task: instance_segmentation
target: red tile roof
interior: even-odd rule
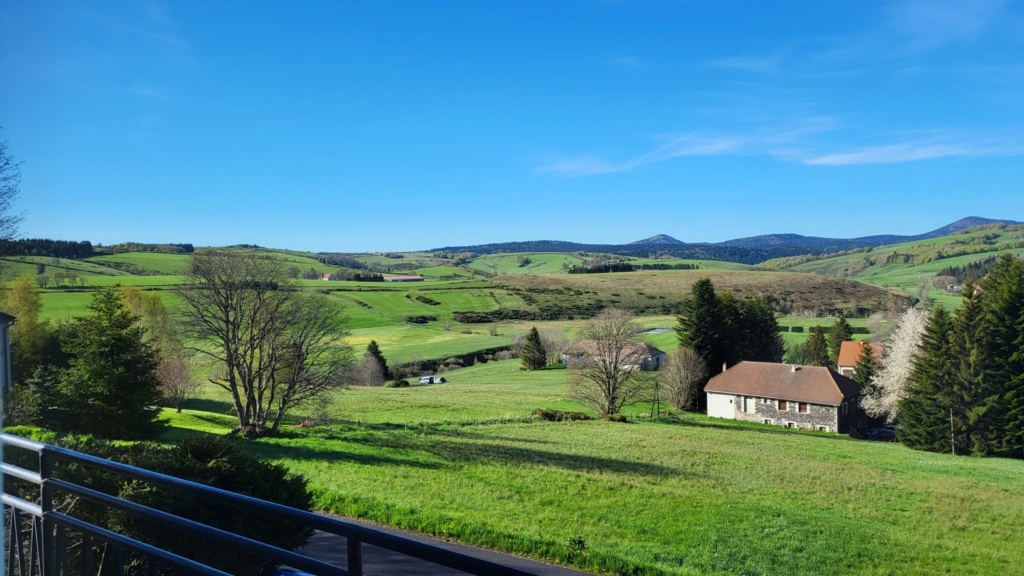
[[[861,386],[851,379],[841,375],[830,369],[823,367],[744,361],[713,377],[705,387],[705,392],[713,392],[839,406],[846,397],[857,395],[861,392]]]
[[[860,341],[844,341],[841,345],[837,366],[856,366],[862,352],[864,342]],[[883,353],[884,345],[880,343],[871,342],[872,353],[876,360],[881,360]]]

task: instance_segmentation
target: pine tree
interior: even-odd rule
[[[808,364],[815,366],[822,366],[824,367],[829,365],[828,345],[824,331],[820,326],[815,326],[811,328],[810,335],[806,343],[806,355]]]
[[[869,342],[865,342],[863,346],[854,369],[854,374],[852,379],[866,389],[870,389],[874,377],[878,370],[877,362],[874,354],[874,350]]]
[[[528,334],[522,349],[521,354],[522,370],[533,370],[542,369],[546,366],[547,360],[547,353],[537,328],[533,327]]]
[[[828,349],[829,367],[836,368],[838,363],[838,356],[841,348],[842,342],[851,340],[853,335],[852,328],[844,316],[840,315],[829,329],[827,337]]]
[[[761,297],[746,300],[740,312],[737,351],[739,356],[745,360],[769,362],[781,362],[785,350],[782,337],[779,332],[779,326],[774,312],[766,300]]]
[[[989,453],[1000,443],[1002,430],[995,418],[999,413],[1000,396],[984,376],[984,367],[988,356],[984,343],[984,334],[980,329],[982,309],[980,295],[969,286],[964,292],[961,306],[953,321],[952,350],[955,357],[956,376],[951,394],[957,418],[965,432],[962,443],[958,438],[956,453],[970,453],[976,455],[984,455]]]
[[[987,360],[983,369],[983,377],[993,393],[999,395],[999,401],[988,407],[986,419],[989,426],[1001,430],[998,440],[991,447],[991,454],[1018,457],[1024,457],[1024,262],[1010,254],[1002,254],[987,277],[981,282],[982,292],[981,296],[983,311],[980,322]]]
[[[952,324],[950,316],[942,306],[937,306],[930,314],[910,379],[910,388],[899,404],[900,424],[903,429],[899,440],[911,448],[939,452],[950,452],[956,441],[956,428],[951,429],[952,387],[957,372],[954,364],[951,344]]]
[[[710,279],[704,278],[696,282],[691,288],[691,298],[684,303],[682,314],[678,318],[678,324],[675,329],[681,347],[693,348],[704,361],[709,375],[718,374],[722,369],[722,365],[728,363],[733,359],[735,347],[732,327],[729,316],[715,292],[714,286]]]
[[[161,397],[160,383],[156,374],[158,362],[156,350],[144,339],[144,331],[125,307],[118,286],[96,293],[89,307],[91,313],[75,320],[63,346],[70,355],[70,367],[60,372],[58,378],[58,402],[64,426],[70,431],[90,434],[104,438],[134,439],[153,438],[162,433],[165,422],[158,419],[157,403]]]
[[[383,379],[386,381],[392,379],[392,375],[388,366],[387,362],[375,340],[371,340],[367,347],[365,355],[372,357],[378,364],[383,373]]]

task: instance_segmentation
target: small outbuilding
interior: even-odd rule
[[[859,399],[862,393],[861,385],[851,379],[825,367],[744,361],[713,377],[705,387],[709,416],[770,424],[787,427],[838,433],[849,433],[850,429],[864,427],[864,417],[859,407]]]

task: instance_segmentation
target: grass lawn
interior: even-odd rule
[[[911,451],[897,444],[853,441],[845,437],[709,419],[699,415],[679,415],[656,423],[645,420],[646,407],[635,408],[629,424],[595,421],[552,423],[529,418],[535,408],[582,409],[566,398],[565,371],[521,372],[517,361],[495,362],[447,373],[448,384],[397,389],[355,388],[337,394],[334,425],[289,430],[284,437],[254,442],[253,449],[308,477],[320,508],[492,547],[532,555],[603,573],[658,574],[986,574],[1016,572],[1024,561],[1024,531],[1024,476],[1021,461],[965,458]],[[174,418],[174,437],[193,430],[211,432],[231,424],[222,414],[188,411]]]

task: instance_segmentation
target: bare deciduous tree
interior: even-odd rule
[[[878,335],[881,331],[881,323],[884,317],[883,313],[875,312],[868,317],[867,322],[867,327],[871,335]]]
[[[550,364],[562,361],[562,354],[568,349],[569,341],[567,337],[560,331],[541,331],[541,339],[547,354],[547,362]]]
[[[22,214],[13,213],[14,203],[20,195],[20,184],[21,180],[20,163],[8,153],[7,141],[0,140],[0,239],[12,239],[18,236],[19,226],[23,219]]]
[[[342,384],[340,376],[345,365],[351,361],[351,352],[343,339],[347,334],[340,311],[322,294],[301,292],[289,279],[281,261],[259,254],[209,250],[195,253],[178,293],[184,302],[183,325],[196,344],[193,350],[225,366],[224,374],[210,380],[231,394],[238,421],[238,430],[252,437],[277,433],[282,418],[288,409],[321,396],[329,390]]]
[[[189,365],[189,351],[179,348],[172,350],[165,349],[160,352],[160,360],[157,370],[157,376],[160,381],[164,399],[172,405],[179,414],[185,401],[192,397],[200,385],[199,381],[193,377]]]
[[[898,414],[898,403],[906,394],[909,379],[918,350],[927,320],[927,313],[914,309],[909,309],[896,320],[896,325],[886,346],[879,370],[868,387],[862,400],[862,406],[868,414],[893,420]]]
[[[681,347],[669,353],[668,361],[658,374],[659,381],[668,394],[670,403],[678,410],[690,410],[696,405],[697,395],[702,385],[707,379],[706,365],[700,355],[690,348]]]
[[[386,380],[384,368],[378,360],[370,354],[366,353],[361,361],[351,371],[349,380],[355,384],[367,386],[381,386]]]
[[[591,406],[602,416],[610,416],[618,413],[622,407],[648,399],[653,389],[654,378],[652,373],[641,370],[644,347],[634,341],[641,329],[633,322],[633,315],[623,310],[609,309],[602,312],[584,326],[576,343],[570,348],[570,352],[579,352],[569,364],[568,377],[569,391],[571,396]]]

